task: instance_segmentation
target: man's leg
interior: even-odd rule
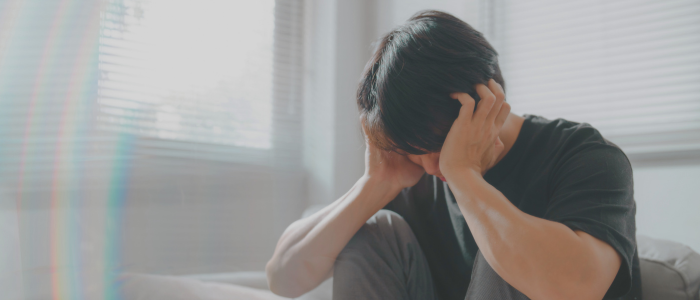
[[[402,300],[415,299],[426,300],[437,299],[433,285],[432,279],[428,264],[415,236],[408,225],[402,217],[395,213],[387,210],[381,210],[368,220],[349,242],[339,255],[334,265],[333,286],[333,300],[353,299]]]
[[[513,287],[501,278],[491,267],[485,259],[479,250],[475,259],[472,271],[471,281],[466,294],[465,300],[488,300],[492,299],[515,300],[525,300],[529,298]]]

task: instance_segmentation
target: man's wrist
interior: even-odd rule
[[[466,168],[461,168],[450,172],[444,175],[449,185],[450,181],[456,182],[459,181],[463,181],[467,180],[472,181],[476,179],[483,178],[482,172],[480,170],[473,168],[468,168],[464,167]]]
[[[366,184],[370,185],[375,188],[385,190],[390,193],[397,193],[404,189],[398,182],[390,180],[383,179],[379,177],[372,176],[365,174],[359,179]]]
[[[389,182],[381,180],[375,178],[370,176],[364,175],[359,179],[357,184],[360,184],[360,188],[367,191],[369,196],[371,194],[371,201],[376,202],[383,203],[382,207],[395,198],[400,192],[403,188],[394,183]]]
[[[446,176],[446,180],[451,189],[455,190],[464,189],[468,189],[479,181],[483,181],[483,176],[480,171],[475,169],[469,168],[465,168],[452,173],[448,176]]]

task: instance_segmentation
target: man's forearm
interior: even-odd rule
[[[296,222],[289,226],[280,239],[274,253],[266,268],[271,290],[277,294],[288,297],[297,297],[312,289],[330,276],[335,259],[352,237],[367,220],[396,196],[400,190],[383,184],[377,183],[367,178],[363,177],[343,196],[325,208],[311,216]]]
[[[528,215],[517,208],[499,191],[485,181],[479,173],[466,171],[447,181],[451,189],[481,252],[494,270],[506,281],[532,299],[601,299],[613,278],[605,278],[604,274],[610,274],[601,271],[601,266],[605,263],[588,241],[581,238],[580,233],[574,231],[562,224]]]

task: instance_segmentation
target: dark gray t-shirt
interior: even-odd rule
[[[500,191],[520,210],[534,216],[562,223],[574,230],[581,230],[611,245],[622,256],[622,266],[604,299],[641,299],[640,275],[635,236],[635,215],[636,207],[633,195],[632,169],[626,155],[615,145],[604,139],[597,130],[587,124],[580,124],[561,119],[549,120],[537,116],[527,115],[518,138],[511,149],[502,160],[485,174],[484,179]],[[415,186],[405,189],[384,208],[396,212],[406,219],[415,234],[428,261],[435,286],[442,300],[463,300],[470,280],[473,263],[478,247],[448,185],[434,176],[426,174]]]

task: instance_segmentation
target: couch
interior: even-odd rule
[[[240,299],[263,300],[276,300],[287,299],[273,294],[268,290],[265,272],[243,272],[208,274],[200,274],[184,276],[169,276],[127,273],[122,276],[122,291],[125,300],[181,300],[190,299],[207,300]],[[637,239],[642,279],[643,300],[700,300],[700,255],[687,246],[675,242],[639,235]],[[298,298],[302,300],[330,300],[332,293],[332,277],[312,291]]]

